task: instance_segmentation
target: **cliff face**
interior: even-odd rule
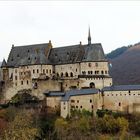
[[[124,53],[120,55],[115,58],[111,59],[110,60],[112,64],[112,68],[110,69],[110,73],[113,78],[114,84],[140,84],[140,44],[137,44],[127,49]]]

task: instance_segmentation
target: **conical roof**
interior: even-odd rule
[[[6,61],[5,60],[4,58],[1,66],[2,67],[6,67],[7,65]]]

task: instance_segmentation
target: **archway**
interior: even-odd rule
[[[89,85],[90,88],[95,88],[95,85],[92,81]]]

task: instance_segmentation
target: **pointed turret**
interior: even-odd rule
[[[91,37],[90,32],[90,28],[89,26],[88,38],[88,45],[92,44],[91,43]]]
[[[1,66],[2,67],[6,67],[7,65],[6,61],[5,60],[4,58]]]

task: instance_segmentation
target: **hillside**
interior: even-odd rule
[[[110,69],[110,73],[113,78],[114,84],[140,84],[140,43],[138,43],[130,47],[127,47],[127,48],[124,52],[117,56],[111,59],[109,59],[111,62],[113,67]]]

